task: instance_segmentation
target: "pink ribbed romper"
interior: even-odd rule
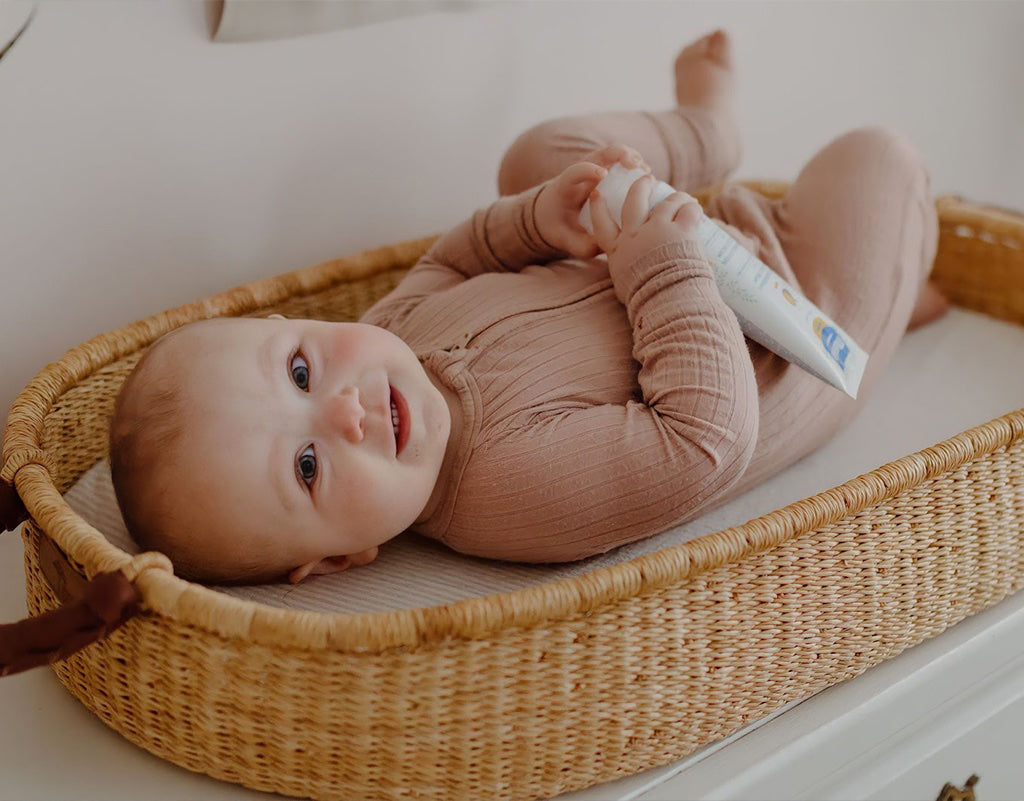
[[[462,435],[449,447],[441,473],[450,477],[440,498],[416,522],[412,529],[467,554],[525,562],[574,561],[665,530],[713,509],[788,466],[829,440],[869,398],[906,328],[914,303],[932,265],[937,241],[937,222],[927,172],[912,147],[883,128],[858,129],[831,142],[806,165],[784,198],[773,201],[737,185],[728,185],[704,210],[827,313],[871,355],[856,401],[744,337],[733,312],[723,303],[698,243],[684,234],[628,264],[610,265],[606,256],[575,260],[549,247],[537,233],[533,208],[543,182],[600,147],[619,142],[638,148],[659,178],[688,192],[722,180],[736,165],[739,149],[729,126],[706,109],[684,107],[662,112],[619,112],[550,120],[522,134],[505,155],[499,174],[500,198],[439,239],[395,290],[366,313],[362,321],[388,328],[410,345],[425,367],[458,395],[463,413]]]

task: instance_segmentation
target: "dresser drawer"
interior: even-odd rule
[[[947,780],[960,790],[972,772],[979,778],[973,789],[977,801],[1013,801],[1024,797],[1024,697],[1018,696],[1017,700],[972,728],[968,728],[953,740],[916,764],[907,765],[907,771],[869,797],[877,801],[934,799],[938,791]],[[1019,671],[1024,674],[1024,666]]]

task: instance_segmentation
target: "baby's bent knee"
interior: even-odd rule
[[[498,173],[498,190],[500,195],[516,194],[556,176],[564,169],[604,144],[595,138],[588,129],[575,118],[568,117],[545,121],[521,133],[504,154]]]
[[[918,148],[903,134],[884,126],[866,126],[849,132],[838,139],[835,145],[853,150],[859,159],[866,159],[883,164],[888,172],[894,175],[906,175],[912,182],[917,181],[927,186],[928,172],[924,159]]]

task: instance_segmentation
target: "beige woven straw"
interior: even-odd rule
[[[524,590],[437,607],[370,614],[325,614],[259,606],[177,579],[162,555],[123,553],[71,511],[60,495],[105,453],[108,416],[117,390],[145,347],[165,332],[190,321],[217,315],[282,313],[350,321],[393,287],[433,240],[428,237],[254,283],[96,337],[43,370],[15,401],[5,436],[1,477],[14,483],[33,520],[24,527],[28,604],[33,615],[55,607],[71,593],[76,575],[123,569],[142,595],[144,611],[107,637],[54,667],[63,684],[105,723],[148,750],[186,768],[258,789],[321,799],[528,799],[548,797],[673,761],[792,701],[854,675],[1007,596],[1024,583],[1024,408],[754,520],[620,565]],[[941,241],[933,279],[960,306],[1024,325],[1024,216],[946,198],[939,201]],[[777,196],[784,184],[757,184],[758,191]]]

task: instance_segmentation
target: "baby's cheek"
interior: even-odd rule
[[[345,483],[343,506],[349,514],[365,522],[371,521],[385,516],[391,505],[395,503],[393,482],[389,482],[376,471],[363,470],[350,477]]]
[[[346,476],[338,485],[340,496],[336,505],[344,509],[355,510],[360,509],[368,499],[367,494],[374,494],[376,483],[364,473],[353,471],[352,474]]]

